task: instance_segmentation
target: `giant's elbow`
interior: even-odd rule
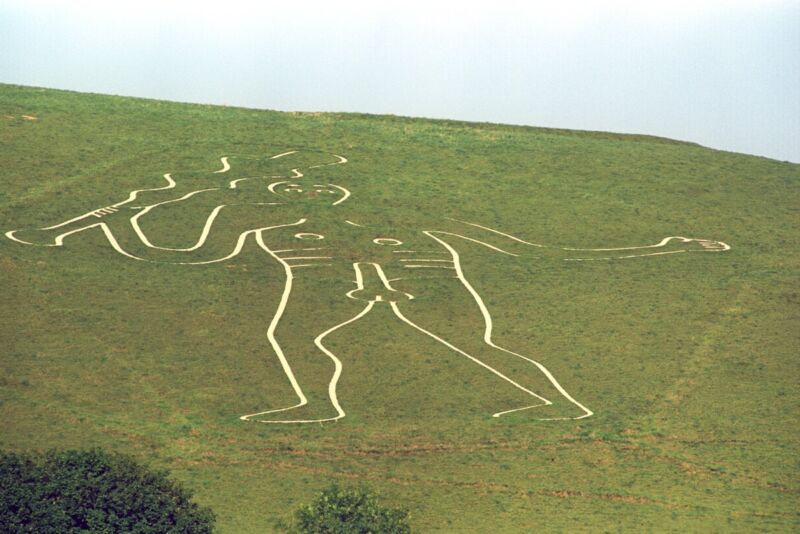
[[[62,246],[64,237],[70,234],[85,228],[86,227],[74,229],[65,228],[49,229],[51,228],[40,229],[29,228],[13,230],[5,232],[5,237],[13,241],[21,244],[39,246]]]
[[[47,246],[58,246],[52,234],[33,229],[23,229],[21,230],[12,230],[5,232],[4,236],[15,242],[26,245]]]

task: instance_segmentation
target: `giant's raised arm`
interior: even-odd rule
[[[166,183],[159,187],[147,188],[131,191],[125,199],[101,208],[95,209],[67,220],[46,227],[11,230],[5,232],[5,237],[22,244],[42,246],[62,246],[65,238],[70,235],[92,228],[105,226],[100,221],[103,217],[117,213],[121,209],[126,209],[128,204],[137,199],[142,192],[161,191],[175,188],[176,184],[170,173],[162,175]]]

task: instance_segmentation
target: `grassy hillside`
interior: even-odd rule
[[[634,531],[796,531],[800,526],[798,464],[798,218],[800,166],[656,138],[350,114],[283,113],[91,95],[0,85],[0,231],[46,227],[124,200],[131,190],[164,188],[166,172],[178,183],[172,190],[150,191],[99,221],[108,221],[124,250],[158,260],[141,262],[116,253],[98,227],[67,237],[62,247],[30,247],[0,236],[0,447],[13,450],[99,446],[124,451],[171,470],[219,514],[222,532],[265,532],[330,481],[370,484],[391,503],[408,506],[419,532]],[[125,221],[141,206],[171,200],[199,189],[216,189],[148,213],[141,225],[153,242],[166,247],[191,247],[214,205],[227,204],[197,259],[227,255],[243,231],[308,218],[312,233],[324,234],[346,266],[307,268],[277,333],[309,389],[325,387],[333,367],[310,343],[322,331],[353,317],[365,304],[343,296],[354,286],[352,262],[389,262],[391,249],[368,247],[375,238],[395,238],[428,247],[434,243],[420,231],[436,230],[458,250],[466,275],[492,315],[496,343],[541,362],[594,416],[578,420],[542,421],[539,417],[578,416],[574,405],[562,402],[493,418],[492,413],[530,404],[530,398],[472,361],[400,320],[386,301],[326,338],[325,345],[344,362],[337,396],[348,416],[335,422],[285,425],[241,421],[238,416],[293,405],[298,399],[268,340],[268,329],[285,289],[282,267],[249,237],[237,257],[207,265],[174,265],[174,253],[144,248]],[[452,270],[400,285],[418,298],[400,304],[421,326],[463,340],[464,351],[483,352],[481,316],[467,291],[454,291]],[[578,262],[559,249],[533,247],[450,219],[472,222],[531,242],[574,248],[611,248],[655,244],[668,235],[723,240],[732,250]],[[333,207],[312,196],[293,202],[269,193],[266,180],[246,180],[231,191],[230,180],[259,176],[291,176],[294,167],[306,175],[293,181],[307,188],[335,183],[353,192],[346,202]],[[488,351],[486,357],[538,392],[550,387],[545,377],[520,360]],[[285,244],[295,229],[268,234]],[[348,164],[314,167],[336,161],[331,154],[346,156]],[[221,174],[221,157],[229,157],[230,171]],[[501,254],[477,240],[518,255]]]

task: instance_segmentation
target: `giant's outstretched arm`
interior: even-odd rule
[[[563,261],[582,261],[626,259],[674,254],[690,252],[722,252],[730,250],[730,246],[724,242],[699,238],[688,238],[680,236],[669,236],[664,238],[657,243],[649,245],[613,248],[571,248],[565,247],[560,249]]]
[[[511,256],[532,256],[551,258],[566,261],[582,261],[626,259],[692,252],[723,252],[731,249],[728,244],[715,240],[677,236],[667,236],[655,243],[637,246],[617,247],[579,248],[553,246],[530,242],[490,227],[470,222],[450,219],[461,224],[464,230],[446,231],[436,232],[478,243],[486,247]]]

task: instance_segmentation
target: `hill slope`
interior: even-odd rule
[[[0,85],[0,229],[14,239],[0,238],[1,447],[12,449],[101,446],[129,452],[169,468],[218,513],[224,532],[267,532],[331,479],[371,484],[389,500],[409,507],[420,532],[524,532],[536,527],[548,530],[795,530],[798,525],[797,432],[798,192],[800,166],[649,137],[345,114],[294,114],[91,95]],[[326,419],[336,422],[277,424],[256,422]],[[554,404],[491,416],[540,403],[543,396]],[[662,240],[673,235],[709,241]],[[308,405],[280,412],[306,397]]]

